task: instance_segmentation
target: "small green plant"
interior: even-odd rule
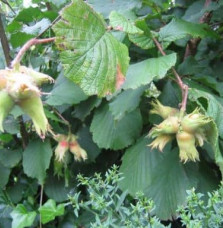
[[[77,221],[88,221],[87,224],[78,223],[77,225],[82,225],[85,227],[90,227],[94,228],[99,227],[125,227],[129,228],[138,227],[149,227],[153,228],[172,227],[163,225],[160,221],[154,214],[155,205],[153,201],[145,197],[143,193],[139,192],[134,199],[129,197],[127,191],[123,192],[120,190],[118,185],[123,178],[122,174],[118,172],[118,167],[113,165],[112,169],[108,170],[103,178],[101,174],[95,173],[94,177],[84,177],[81,175],[77,176],[80,188],[86,187],[87,196],[85,197],[79,192],[69,196],[69,199],[74,209],[74,213],[77,217]],[[178,210],[179,215],[178,219],[182,222],[182,227],[186,226],[186,228],[219,228],[223,226],[223,184],[220,188],[212,193],[207,193],[207,200],[204,199],[204,194],[196,193],[194,188],[187,191],[188,196],[187,197],[186,205],[181,206]],[[90,221],[85,218],[90,217]]]
[[[157,217],[153,216],[154,206],[153,201],[147,199],[142,193],[138,193],[134,199],[128,197],[127,191],[121,192],[118,185],[121,180],[123,179],[122,175],[118,172],[118,167],[114,165],[111,169],[107,171],[104,179],[100,173],[95,173],[94,177],[83,177],[82,175],[78,175],[78,181],[80,187],[86,187],[87,197],[83,198],[79,192],[69,196],[69,199],[74,209],[75,217],[91,216],[88,214],[92,214],[92,220],[87,224],[77,224],[80,225],[84,225],[84,227],[90,227],[94,228],[103,227],[127,227],[131,228],[140,227],[152,227],[161,228],[166,226],[162,225]]]
[[[204,199],[204,194],[198,193],[196,193],[194,187],[193,189],[188,191],[188,194],[186,207],[182,207],[177,211],[179,211],[182,222],[188,228],[219,228],[223,226],[223,185],[221,185],[220,188],[212,193],[208,193],[208,197],[207,204]]]

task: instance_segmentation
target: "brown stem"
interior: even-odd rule
[[[194,38],[190,40],[189,40],[187,45],[186,48],[184,56],[184,60],[185,59],[189,56],[193,56],[195,55],[197,51],[197,47],[201,40],[200,38]],[[212,13],[211,12],[207,12],[200,18],[199,23],[203,24],[204,23],[209,23],[211,18]],[[209,3],[210,4],[212,0],[206,0],[204,6],[204,8],[208,7]]]
[[[27,147],[29,139],[29,136],[24,123],[22,117],[19,118],[20,131],[22,142],[22,146],[24,150],[26,147]]]
[[[177,72],[173,66],[172,68],[171,68],[174,75],[176,79],[176,81],[181,90],[182,94],[182,100],[181,107],[181,111],[184,112],[186,111],[186,107],[188,94],[188,86],[185,84],[183,82],[180,76]],[[156,38],[152,37],[154,38],[152,38],[156,46],[162,55],[165,56],[166,54],[163,49],[161,45]]]
[[[53,38],[39,39],[34,38],[30,40],[26,43],[24,45],[20,50],[14,60],[12,61],[11,65],[12,69],[16,64],[20,63],[21,60],[26,51],[32,46],[37,44],[41,44],[50,42],[54,42],[55,41],[55,37],[51,37]]]
[[[3,22],[2,24],[1,13],[0,15],[0,38],[4,54],[7,66],[9,66],[11,61],[10,52],[9,44],[7,39],[6,34],[5,32]]]

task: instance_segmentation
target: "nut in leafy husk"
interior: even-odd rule
[[[7,92],[8,91],[2,90],[0,92],[0,129],[3,133],[4,130],[2,125],[3,123],[3,121],[7,116],[13,107],[14,106],[14,102],[12,98]]]
[[[211,121],[211,119],[200,113],[198,108],[191,113],[184,116],[181,122],[182,129],[187,132],[193,133],[197,131],[197,130]]]
[[[164,106],[157,100],[152,103],[153,109],[151,112],[159,115],[164,118],[164,121],[152,128],[149,134],[149,137],[154,138],[153,142],[148,145],[152,148],[158,148],[161,152],[166,144],[176,137],[180,153],[179,155],[182,162],[186,162],[190,160],[195,161],[199,160],[199,154],[195,146],[203,146],[204,142],[206,139],[206,130],[207,124],[212,121],[210,117],[207,117],[199,112],[199,109],[195,109],[192,113],[188,114],[180,113],[177,109],[173,109],[170,107]]]
[[[152,128],[149,134],[149,136],[153,138],[158,136],[162,134],[173,134],[177,133],[177,132],[179,128],[179,121],[178,117],[174,116],[169,116],[169,117],[159,124]]]
[[[156,98],[151,104],[153,108],[150,112],[152,114],[156,114],[160,116],[164,119],[168,118],[169,116],[173,116],[177,114],[178,112],[179,114],[179,110],[178,109],[167,106],[162,105]]]
[[[0,121],[2,131],[2,122],[14,105],[15,104],[19,105],[26,114],[29,115],[33,122],[36,130],[40,137],[44,138],[46,133],[49,129],[49,125],[43,109],[43,105],[40,96],[41,96],[41,92],[38,87],[41,84],[48,81],[53,82],[54,80],[49,76],[35,71],[31,69],[24,66],[17,66],[13,69],[0,70],[0,91],[4,91],[5,99],[1,99],[0,104],[0,109],[2,112]]]
[[[18,104],[24,112],[26,114],[32,119],[33,123],[37,133],[40,137],[44,139],[46,133],[50,128],[48,121],[45,115],[42,102],[40,97],[39,96],[34,94],[34,95],[28,98],[20,100],[20,101]]]
[[[5,87],[6,89],[7,81],[6,77],[7,71],[6,70],[0,70],[0,90],[4,89]]]
[[[70,152],[74,154],[74,159],[78,161],[85,160],[87,159],[87,155],[86,151],[82,148],[81,147],[77,141],[77,138],[73,135],[71,136],[70,145]]]
[[[74,159],[78,161],[85,160],[87,159],[87,155],[86,151],[82,148],[81,147],[78,142],[76,136],[72,134],[68,135],[64,135],[58,134],[54,139],[59,142],[55,150],[56,160],[61,161],[59,162],[63,161],[65,155],[68,150],[74,155]]]
[[[164,147],[165,147],[166,144],[174,139],[174,135],[162,134],[161,134],[155,138],[149,145],[152,149],[156,148],[158,149],[162,152]]]
[[[69,148],[69,141],[68,136],[64,135],[57,135],[57,137],[55,138],[58,142],[58,144],[55,150],[55,154],[56,160],[60,161],[59,162],[63,161],[65,155]]]
[[[53,83],[54,81],[55,80],[51,77],[43,73],[34,71],[33,69],[25,67],[26,66],[19,66],[18,69],[21,74],[26,75],[27,75],[32,79],[33,83],[37,85],[38,86],[43,85],[41,84],[46,83],[48,82]]]
[[[192,133],[184,132],[186,131],[181,131],[177,133],[176,136],[177,141],[180,153],[180,160],[185,163],[189,160],[194,161],[199,160],[199,154],[195,146],[195,137]]]

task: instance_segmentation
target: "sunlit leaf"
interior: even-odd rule
[[[148,84],[154,80],[157,80],[163,78],[171,67],[175,65],[176,61],[176,55],[177,54],[173,53],[168,55],[156,58],[151,58],[135,64],[130,65],[130,66],[127,73],[126,80],[123,86],[125,90],[126,89],[130,89],[128,88],[134,89],[142,85],[144,85]]]
[[[119,86],[120,79],[123,79],[128,67],[129,60],[127,47],[116,40],[111,33],[106,30],[106,24],[99,14],[93,11],[91,7],[81,0],[75,0],[69,6],[63,9],[60,21],[55,24],[53,28],[56,34],[56,43],[61,52],[60,56],[65,72],[65,76],[72,80],[81,87],[86,94],[90,95],[97,94],[101,96],[114,92]]]
[[[56,202],[54,200],[50,199],[47,202],[39,208],[39,211],[41,216],[41,220],[44,225],[50,221],[54,220],[56,216],[60,216],[64,214],[64,204],[62,204],[56,205]]]
[[[20,204],[18,204],[15,209],[11,212],[11,216],[13,220],[12,223],[12,228],[19,228],[30,227],[33,223],[36,216],[36,212],[32,211],[33,212],[30,212],[26,209],[24,205]]]
[[[112,29],[118,30],[131,34],[143,34],[143,31],[135,26],[134,23],[134,21],[131,21],[115,11],[112,11],[109,17],[111,26],[114,28]]]

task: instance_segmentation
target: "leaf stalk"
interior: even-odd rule
[[[11,66],[12,68],[16,66],[21,60],[26,51],[30,49],[30,47],[37,44],[41,44],[46,43],[53,42],[55,41],[55,37],[50,38],[40,39],[34,38],[26,42],[23,47],[22,47],[13,61],[12,60]]]
[[[188,95],[188,87],[182,80],[180,76],[177,72],[173,66],[171,69],[176,79],[176,81],[181,90],[182,96],[181,111],[183,114],[186,110],[187,101]],[[165,56],[166,54],[163,49],[161,45],[157,39],[153,37],[153,39],[152,37],[154,43],[162,55]]]

